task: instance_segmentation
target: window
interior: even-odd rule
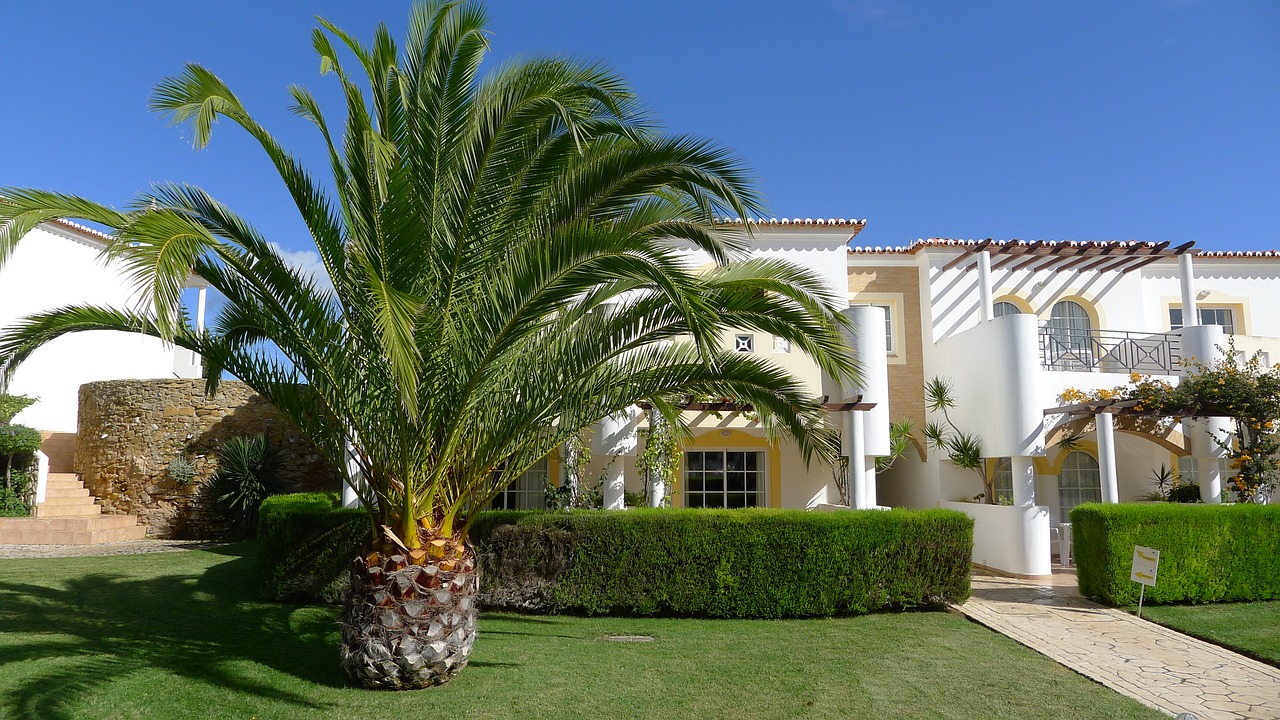
[[[1097,461],[1085,452],[1071,452],[1063,461],[1058,479],[1060,508],[1059,522],[1069,522],[1071,509],[1081,503],[1101,501],[1100,471]]]
[[[491,509],[500,510],[530,510],[546,508],[546,488],[548,480],[548,460],[544,458],[536,463],[528,470],[522,474],[498,495],[491,504]]]
[[[782,337],[774,336],[773,341],[773,353],[791,353],[791,344],[789,340]]]
[[[1198,312],[1201,325],[1220,325],[1226,334],[1235,334],[1234,314],[1232,308],[1219,308],[1199,307]],[[1181,329],[1184,325],[1183,309],[1179,308],[1169,308],[1170,330]]]
[[[717,450],[713,451],[691,451],[685,453],[684,473],[685,507],[736,508],[764,506],[765,499],[764,452]]]
[[[993,308],[993,317],[997,318],[1012,315],[1021,314],[1022,310],[1016,304],[1006,301],[999,301],[994,303]]]
[[[734,351],[744,353],[750,353],[754,352],[754,339],[753,335],[747,334],[739,334],[735,336]]]
[[[896,353],[894,340],[893,321],[893,314],[892,305],[883,303],[856,303],[852,306],[859,307],[878,307],[884,309],[885,315],[886,349],[887,353],[892,354]]]
[[[1013,483],[1011,458],[1004,457],[996,459],[992,469],[992,483],[993,493],[997,502],[1003,499],[1013,503]]]
[[[1198,475],[1196,461],[1193,457],[1187,456],[1179,456],[1177,459],[1177,475],[1181,484],[1196,484]]]
[[[1087,312],[1081,304],[1068,300],[1056,302],[1051,310],[1051,316],[1046,326],[1048,333],[1048,345],[1046,349],[1053,368],[1061,370],[1076,369],[1087,369],[1093,366],[1091,321]]]

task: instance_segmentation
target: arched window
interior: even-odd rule
[[[1077,451],[1067,455],[1062,464],[1058,480],[1061,522],[1069,522],[1071,509],[1081,503],[1101,501],[1101,491],[1099,466],[1096,460],[1086,453]]]
[[[1064,300],[1055,303],[1051,310],[1051,316],[1046,327],[1048,334],[1048,353],[1052,366],[1056,369],[1088,369],[1094,366],[1094,358],[1092,347],[1091,320],[1085,308],[1074,301]]]
[[[996,504],[1000,504],[1002,500],[1006,500],[1011,505],[1013,501],[1013,491],[1011,458],[1002,457],[996,459],[992,471],[992,487]]]
[[[1012,315],[1019,314],[1023,312],[1016,304],[1006,301],[996,301],[993,306],[993,317],[997,318]]]

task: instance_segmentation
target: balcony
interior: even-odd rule
[[[1181,369],[1180,336],[1175,333],[1156,334],[1115,331],[1041,327],[1038,333],[1041,365],[1046,370],[1061,371],[1116,373],[1175,374]]]

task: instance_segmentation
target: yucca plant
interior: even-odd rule
[[[557,56],[509,63],[482,77],[478,71],[488,47],[485,11],[477,3],[434,3],[413,8],[402,49],[381,25],[368,46],[323,20],[312,37],[322,73],[335,76],[345,95],[345,119],[332,123],[306,89],[292,87],[293,111],[315,125],[328,149],[330,184],[319,183],[256,121],[217,76],[197,64],[158,85],[151,106],[187,126],[197,147],[208,144],[215,120],[229,120],[252,135],[279,172],[316,245],[333,290],[292,268],[250,224],[197,187],[158,185],[121,211],[71,195],[28,189],[0,190],[0,261],[38,223],[66,216],[110,228],[108,256],[128,269],[147,303],[138,311],[72,306],[26,318],[0,338],[0,359],[6,377],[38,347],[69,332],[118,329],[156,336],[203,355],[210,394],[226,372],[255,388],[300,428],[336,466],[346,469],[371,519],[370,547],[354,563],[353,593],[342,609],[342,663],[350,675],[370,687],[409,688],[445,682],[465,665],[475,636],[477,565],[467,537],[470,521],[500,490],[583,428],[644,399],[676,418],[671,398],[687,394],[731,397],[753,404],[766,429],[792,437],[804,453],[833,461],[839,449],[819,403],[796,378],[760,356],[727,352],[721,341],[728,328],[753,329],[785,338],[838,379],[856,372],[851,352],[842,341],[837,292],[814,273],[775,259],[744,259],[742,229],[716,225],[720,213],[746,217],[759,210],[742,163],[714,143],[662,133],[619,77],[602,67]],[[180,310],[181,288],[193,271],[227,298],[209,332],[194,332]],[[358,81],[336,51],[334,42],[354,57]],[[707,272],[692,269],[707,256],[716,264]]]
[[[213,509],[229,537],[236,538],[251,537],[257,525],[259,507],[268,496],[281,492],[280,472],[285,461],[278,449],[270,443],[262,432],[251,436],[235,437],[228,440],[218,453],[218,464],[206,491],[212,503]]]

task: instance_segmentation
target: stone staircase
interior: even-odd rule
[[[21,518],[0,518],[0,544],[55,544],[78,545],[97,544],[142,539],[146,531],[134,515],[104,515],[77,474],[51,472],[48,476],[45,502],[37,504],[35,517]]]

